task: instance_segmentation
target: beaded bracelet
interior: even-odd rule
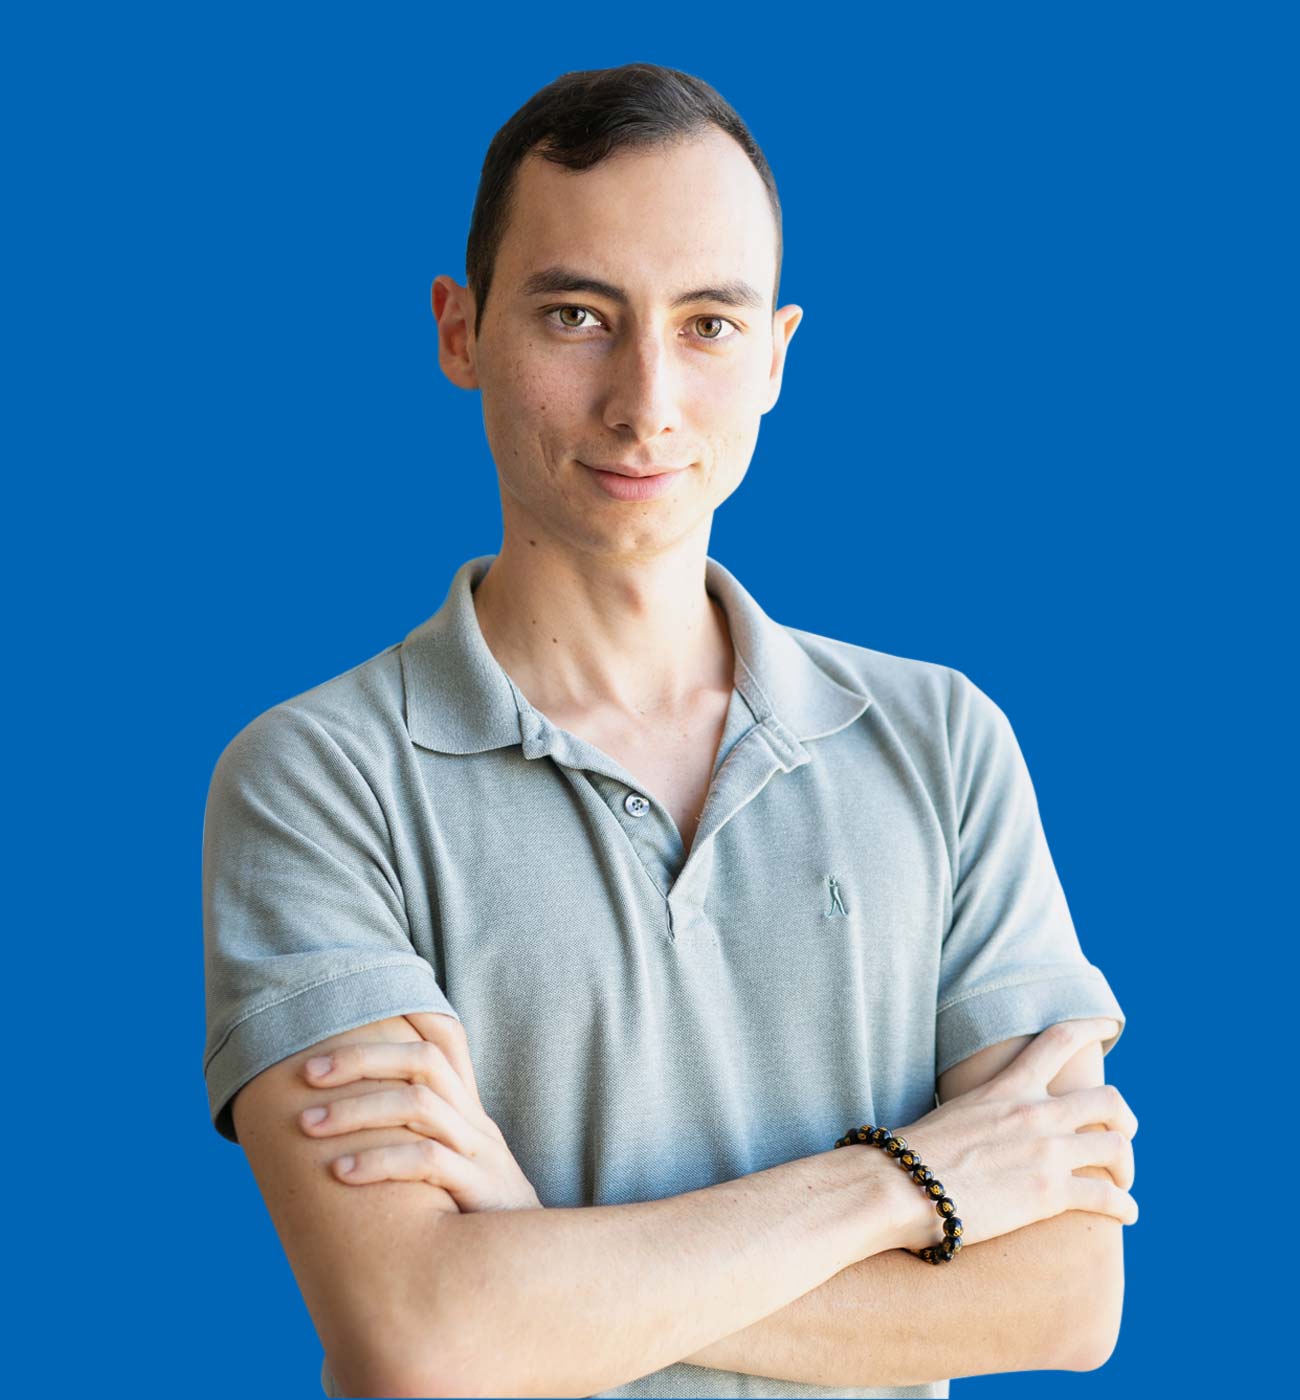
[[[922,1189],[927,1198],[935,1202],[937,1212],[943,1218],[944,1237],[939,1244],[908,1252],[933,1265],[951,1261],[962,1247],[963,1224],[956,1215],[954,1202],[945,1193],[942,1183],[935,1179],[931,1170],[922,1163],[918,1153],[908,1147],[905,1139],[896,1136],[887,1128],[864,1124],[835,1142],[834,1148],[857,1144],[874,1145],[887,1152],[912,1178]]]

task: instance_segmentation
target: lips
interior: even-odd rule
[[[677,478],[685,474],[685,469],[650,469],[643,471],[630,470],[623,464],[607,467],[592,467],[580,462],[591,474],[590,479],[602,489],[606,495],[617,500],[632,502],[649,501],[677,490]]]
[[[611,464],[607,465],[584,463],[582,464],[596,470],[636,479],[651,476],[667,474],[684,469],[664,466],[653,466],[646,468],[638,468],[622,464]]]

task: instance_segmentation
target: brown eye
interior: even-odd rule
[[[697,329],[697,338],[715,342],[730,338],[739,332],[739,328],[726,318],[717,316],[701,316],[696,318],[694,323]]]
[[[563,319],[566,313],[571,313],[578,318],[588,314],[584,308],[573,306],[556,308],[562,320],[562,324],[571,329],[581,328],[581,321],[568,321]]]

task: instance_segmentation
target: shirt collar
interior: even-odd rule
[[[469,754],[522,743],[534,728],[531,718],[536,713],[486,645],[471,594],[497,555],[482,555],[466,561],[455,573],[440,609],[406,636],[400,648],[410,736],[417,745],[442,753]],[[715,559],[706,557],[706,589],[726,611],[736,657],[735,684],[759,721],[795,763],[807,758],[801,742],[835,733],[860,716],[873,699],[857,678],[836,679],[815,662],[785,627],[772,621],[734,575]]]

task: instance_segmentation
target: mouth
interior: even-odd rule
[[[648,501],[672,491],[680,478],[687,474],[687,468],[663,468],[655,467],[639,470],[620,463],[605,467],[597,467],[579,462],[589,473],[591,478],[609,497],[624,501]]]
[[[652,466],[645,468],[638,468],[622,464],[596,465],[581,463],[589,469],[609,475],[615,475],[627,478],[638,479],[663,475],[671,475],[686,468]]]

